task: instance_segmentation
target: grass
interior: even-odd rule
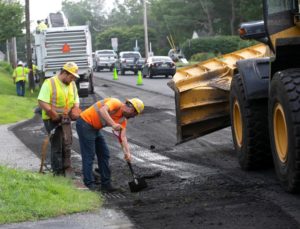
[[[28,84],[26,84],[26,88],[25,97],[20,97],[16,95],[16,87],[13,83],[11,75],[0,69],[0,124],[12,123],[33,117],[34,113],[34,109],[37,105],[37,99],[38,90],[32,93],[31,94],[28,89]]]
[[[100,207],[102,203],[102,199],[100,195],[89,191],[77,190],[72,181],[63,177],[54,177],[51,175],[42,175],[37,173],[27,172],[19,170],[10,169],[0,165],[0,224],[35,220],[84,211],[89,211]],[[0,124],[12,123],[33,117],[33,113],[34,109],[37,105],[37,100],[38,90],[32,93],[26,89],[25,97],[20,97],[16,96],[16,88],[12,81],[11,74],[7,73],[0,65]]]
[[[71,180],[61,177],[54,177],[51,175],[46,175],[11,169],[1,166],[0,167],[0,224],[40,219],[72,213],[97,209],[100,205],[101,201],[101,197],[95,193],[90,192],[88,191],[76,190]]]

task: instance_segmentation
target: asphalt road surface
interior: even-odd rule
[[[288,229],[300,228],[300,195],[292,195],[284,192],[278,182],[272,167],[260,171],[246,172],[240,169],[234,153],[230,127],[214,133],[180,145],[176,145],[176,130],[173,92],[165,85],[168,80],[163,77],[155,79],[146,79],[143,86],[135,86],[136,79],[134,75],[122,76],[126,79],[116,81],[112,81],[112,73],[107,72],[95,73],[95,90],[97,94],[81,100],[81,106],[85,107],[104,97],[111,96],[124,100],[125,98],[138,97],[144,101],[146,106],[143,114],[129,121],[128,128],[128,137],[133,157],[134,168],[138,174],[149,174],[156,171],[161,170],[163,175],[155,179],[147,180],[149,187],[144,191],[137,193],[130,193],[127,182],[131,180],[130,173],[125,162],[117,139],[111,133],[109,128],[103,132],[111,150],[111,163],[113,178],[113,184],[121,188],[120,192],[113,194],[107,194],[105,203],[106,207],[117,207],[124,212],[136,228],[209,228],[221,228],[240,229],[244,228],[267,229]],[[45,132],[40,117],[37,117],[14,130],[17,136],[31,149],[39,156],[41,147]],[[80,176],[81,161],[77,135],[74,128],[74,140],[72,161],[75,166],[77,175]]]

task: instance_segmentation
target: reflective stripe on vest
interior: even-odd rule
[[[50,78],[50,79],[52,90],[52,98],[50,99],[51,101],[51,106],[53,110],[54,108],[57,113],[62,113],[60,114],[64,113],[66,107],[57,107],[57,88],[56,86],[54,77]],[[74,98],[74,102],[75,100],[76,92],[74,83],[73,81],[71,82],[72,84]],[[69,106],[68,109],[66,110],[67,114],[69,112],[71,108]],[[66,106],[68,105],[67,103]],[[67,96],[69,96],[68,94]]]
[[[97,101],[93,106],[97,113],[100,121],[102,125],[102,127],[106,127],[107,126],[107,122],[105,120],[101,115],[99,107],[97,105]],[[109,111],[108,112],[110,116],[116,113],[120,110],[120,106],[117,110]],[[126,118],[123,116],[119,119],[118,123],[121,124]],[[101,104],[104,104],[104,100],[100,100],[102,101],[99,101],[102,106],[104,106]]]

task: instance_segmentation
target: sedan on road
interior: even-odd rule
[[[153,56],[148,58],[144,66],[143,65],[142,73],[144,78],[148,76],[148,77],[152,78],[153,76],[160,75],[165,75],[166,79],[169,76],[174,76],[176,72],[176,66],[175,64],[170,57],[166,56]]]

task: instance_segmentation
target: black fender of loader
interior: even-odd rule
[[[237,65],[238,71],[242,79],[246,98],[247,100],[251,100],[268,98],[269,81],[270,65],[270,58],[254,58],[256,59],[251,59],[241,60],[237,62]]]

